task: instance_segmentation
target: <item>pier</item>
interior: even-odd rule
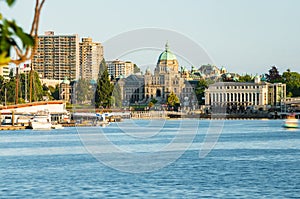
[[[0,126],[0,130],[23,130],[27,128],[24,126]]]

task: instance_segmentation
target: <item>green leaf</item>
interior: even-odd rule
[[[7,4],[10,6],[14,4],[15,0],[6,0]]]
[[[34,40],[32,36],[26,33],[24,33],[22,29],[18,27],[16,30],[16,34],[21,40],[23,44],[23,47],[28,46],[33,46],[34,44]]]

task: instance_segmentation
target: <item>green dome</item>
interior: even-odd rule
[[[158,62],[163,61],[174,60],[178,59],[176,57],[169,49],[168,43],[166,43],[165,47],[165,51],[161,53],[159,57]]]
[[[65,75],[63,82],[61,83],[66,84],[70,84],[70,82],[66,76]]]

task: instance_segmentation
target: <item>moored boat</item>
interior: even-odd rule
[[[51,117],[49,113],[48,114],[44,114],[38,115],[33,116],[31,120],[30,119],[28,127],[29,129],[40,130],[50,130],[52,126],[51,121]]]

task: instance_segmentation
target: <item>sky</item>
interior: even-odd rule
[[[104,45],[104,56],[107,61],[116,58],[133,61],[143,69],[148,66],[153,67],[156,63],[159,55],[164,49],[167,41],[171,50],[175,53],[180,65],[189,68],[193,65],[197,68],[203,64],[214,64],[220,67],[224,66],[228,71],[243,74],[260,74],[267,73],[271,66],[275,65],[281,73],[289,69],[300,72],[300,61],[299,57],[300,51],[300,27],[299,23],[300,15],[300,1],[296,0],[165,0],[153,0],[149,1],[143,0],[46,0],[40,19],[39,33],[43,34],[46,30],[53,30],[57,34],[78,34],[80,38],[85,37],[92,37],[93,41],[100,42]],[[14,6],[10,9],[0,0],[0,11],[6,17],[15,19],[25,30],[29,30],[33,16],[34,0],[17,0]]]

